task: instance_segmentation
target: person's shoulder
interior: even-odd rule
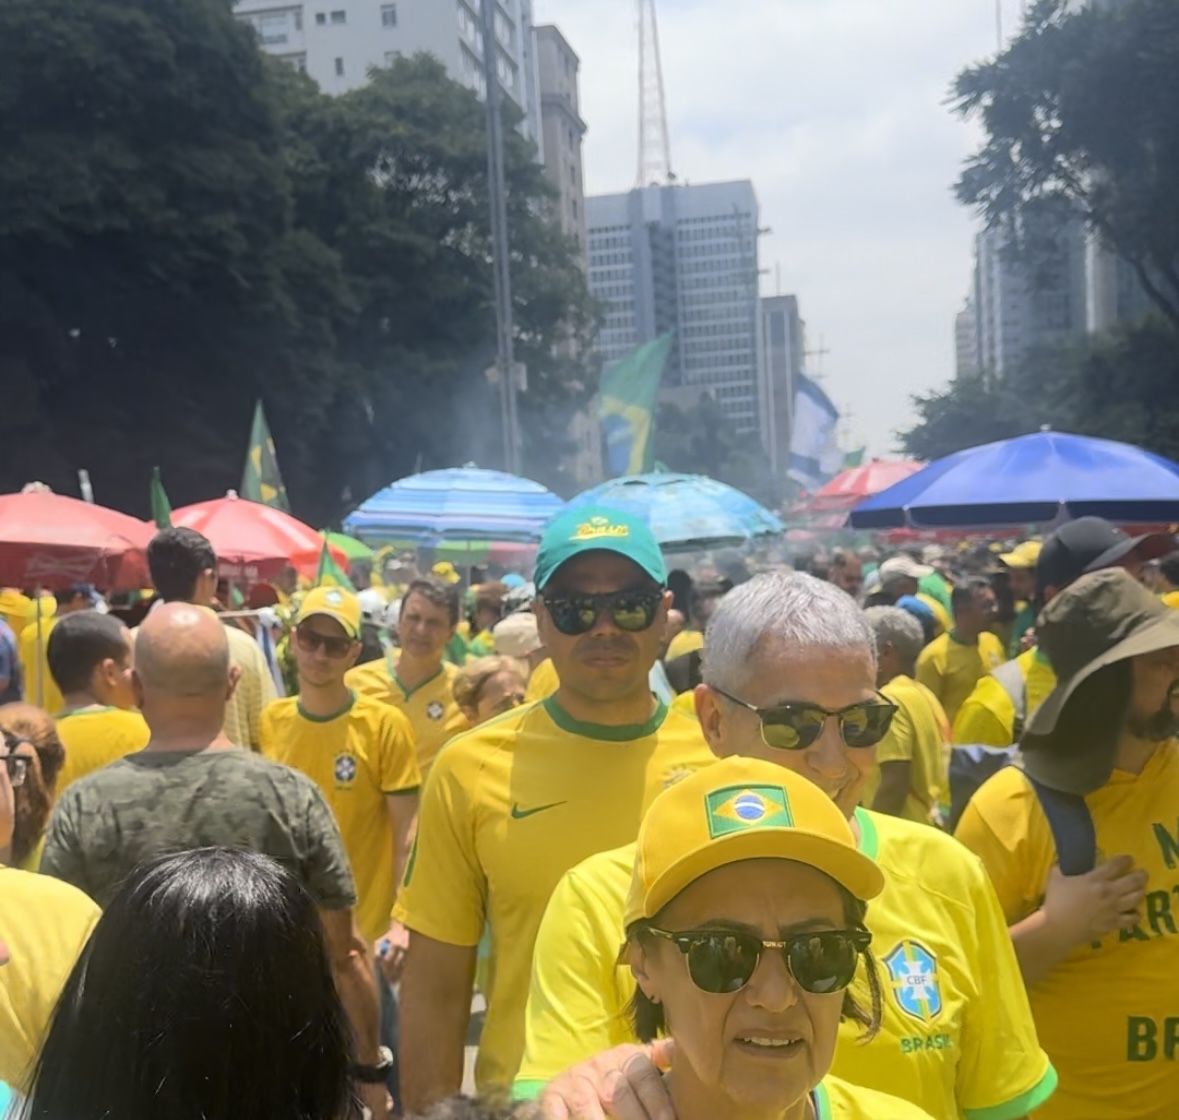
[[[90,897],[78,888],[55,877],[16,869],[0,867],[0,910],[11,908],[15,913],[38,914],[44,917],[51,915],[55,923],[86,924],[93,925],[100,913],[99,907]]]
[[[822,1120],[934,1120],[929,1114],[913,1103],[884,1092],[856,1085],[828,1075],[822,1082],[818,1091],[822,1105],[819,1114]]]
[[[619,848],[595,853],[570,869],[566,874],[566,880],[582,894],[589,893],[601,898],[625,900],[632,877],[637,856],[637,843],[632,843]]]
[[[354,667],[345,674],[345,681],[352,687],[360,687],[366,684],[377,684],[387,687],[391,682],[391,675],[386,657],[383,657]]]
[[[485,759],[488,754],[512,749],[523,733],[538,730],[550,732],[552,721],[541,702],[520,706],[457,734],[445,746],[434,763],[435,769],[444,762],[449,766],[460,765],[466,762]]]
[[[373,696],[357,692],[350,714],[352,719],[380,730],[412,733],[412,723],[402,710],[387,702]]]
[[[927,688],[906,675],[902,674],[893,678],[879,689],[881,694],[898,705],[905,706],[913,702],[915,697],[921,695],[923,691],[933,695]]]
[[[265,658],[256,640],[244,631],[234,626],[225,626],[231,661],[243,668],[256,668],[260,665],[265,666]]]
[[[861,826],[866,818],[874,830],[876,839],[875,859],[890,879],[899,881],[908,880],[947,897],[961,898],[981,872],[978,858],[950,835],[932,826],[889,815],[861,809]]]

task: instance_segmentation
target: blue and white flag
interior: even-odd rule
[[[837,441],[838,410],[821,387],[805,375],[797,375],[796,383],[790,462],[788,476],[809,490],[816,490],[839,471],[843,457]]]

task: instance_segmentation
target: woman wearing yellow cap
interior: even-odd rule
[[[928,1120],[925,1111],[899,1099],[828,1078],[842,1017],[858,1022],[869,1040],[881,1024],[881,990],[864,918],[868,901],[883,888],[883,875],[873,861],[859,852],[842,812],[812,783],[775,765],[734,757],[698,772],[659,795],[643,821],[627,908],[627,957],[639,987],[632,1007],[636,1031],[645,1042],[668,1034],[677,1046],[668,1085],[677,1120]],[[861,964],[863,977],[854,995],[850,989]]]

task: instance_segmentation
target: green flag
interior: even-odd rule
[[[846,470],[858,468],[864,465],[866,454],[866,448],[862,448],[846,454],[844,458],[843,469]]]
[[[251,432],[248,452],[241,489],[241,497],[287,512],[291,511],[277,462],[275,446],[268,427],[261,400],[256,406]]]
[[[316,580],[316,586],[338,587],[351,592],[356,590],[349,577],[336,561],[331,552],[327,541],[325,540],[321,553]]]
[[[648,473],[654,468],[654,417],[659,388],[672,346],[673,336],[669,333],[643,345],[617,361],[606,365],[601,376],[599,413],[606,442],[607,471],[611,477]]]
[[[150,489],[150,495],[152,516],[157,529],[164,530],[172,527],[171,514],[171,506],[162,482],[160,467],[153,467]]]

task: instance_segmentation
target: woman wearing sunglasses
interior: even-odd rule
[[[644,1042],[666,1033],[676,1042],[677,1055],[668,1090],[678,1120],[829,1120],[913,1120],[927,1115],[915,1106],[828,1078],[842,1019],[855,1021],[869,1040],[880,1027],[881,988],[865,922],[867,901],[882,890],[884,877],[873,861],[859,852],[847,822],[834,804],[809,782],[769,763],[734,757],[687,778],[657,798],[643,821],[626,909],[626,955],[639,987],[632,1006],[635,1031]],[[848,991],[863,961],[867,1007]]]

